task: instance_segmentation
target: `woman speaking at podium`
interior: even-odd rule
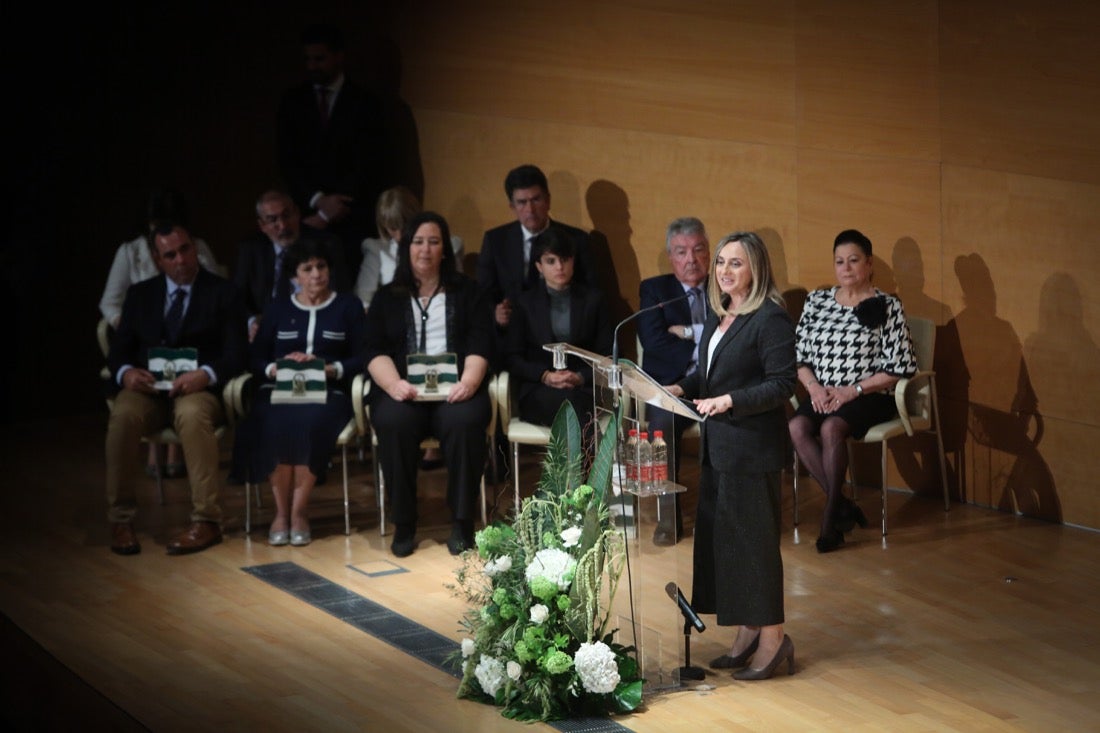
[[[701,335],[699,369],[669,389],[674,394],[691,399],[705,419],[702,428],[700,492],[695,527],[692,607],[699,613],[716,613],[719,626],[738,626],[730,652],[710,662],[712,667],[733,669],[736,680],[769,679],[784,661],[793,674],[793,643],[783,632],[784,611],[782,562],[780,552],[780,475],[791,454],[784,407],[794,390],[796,371],[794,329],[774,281],[766,248],[756,233],[740,232],[725,236],[718,245],[710,277],[710,315]]]

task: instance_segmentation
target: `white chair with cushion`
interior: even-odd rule
[[[513,461],[512,469],[514,482],[514,506],[517,511],[520,506],[519,467],[519,445],[548,446],[550,441],[551,431],[548,427],[524,421],[519,418],[518,399],[511,385],[509,373],[505,371],[498,374],[496,381],[496,397],[499,407],[502,430],[512,447]]]

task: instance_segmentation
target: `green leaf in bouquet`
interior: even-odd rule
[[[594,489],[597,502],[601,504],[606,503],[605,497],[611,481],[615,455],[615,437],[618,433],[618,426],[621,420],[622,404],[616,410],[612,424],[607,426],[600,441],[589,472],[588,483]]]
[[[641,704],[643,684],[641,680],[635,680],[628,683],[621,683],[612,694],[620,711],[624,712],[633,711]]]
[[[551,436],[543,466],[543,473],[539,483],[539,491],[550,497],[556,498],[582,483],[581,476],[583,465],[584,452],[581,427],[575,411],[569,401],[565,399],[559,409],[551,427]]]

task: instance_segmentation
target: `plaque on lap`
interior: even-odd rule
[[[289,359],[280,359],[276,361],[276,382],[271,398],[272,404],[300,405],[313,404],[325,404],[327,397],[327,389],[324,359],[316,358],[302,362]]]
[[[410,354],[407,358],[407,381],[417,388],[417,401],[432,401],[445,400],[458,381],[457,354],[448,352],[436,355]]]
[[[153,374],[155,381],[153,386],[155,390],[170,391],[176,377],[184,373],[198,368],[198,349],[190,347],[181,348],[153,347],[148,350],[148,369]]]

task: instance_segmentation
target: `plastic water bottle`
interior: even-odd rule
[[[638,429],[630,429],[628,433],[628,437],[624,447],[624,460],[626,472],[626,489],[635,491],[638,487],[638,472],[639,472],[637,451],[638,443]]]
[[[663,490],[665,482],[669,480],[668,461],[668,448],[663,436],[663,431],[657,430],[653,432],[652,451],[652,488],[655,490]]]
[[[652,446],[649,440],[648,432],[643,431],[639,434],[638,443],[638,489],[643,492],[652,490],[653,476],[653,455]]]

